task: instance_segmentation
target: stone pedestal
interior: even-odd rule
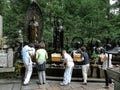
[[[9,67],[11,68],[6,67],[4,68],[0,68],[0,73],[3,72],[14,72],[15,71],[15,67]]]
[[[119,90],[120,88],[120,67],[116,67],[112,69],[107,69],[107,72],[111,78],[115,81],[114,90]]]
[[[120,88],[120,82],[116,81],[115,80],[114,90],[119,90]]]
[[[14,72],[15,68],[13,66],[13,58],[14,54],[13,53],[13,49],[10,49],[6,50],[0,50],[0,72]]]

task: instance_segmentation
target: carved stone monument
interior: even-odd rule
[[[0,14],[0,39],[2,36],[2,16]]]
[[[8,49],[7,45],[6,45],[6,40],[5,40],[6,38],[3,38],[2,32],[3,33],[3,30],[2,30],[2,23],[4,22],[2,21],[2,16],[0,15],[0,72],[14,72],[15,68],[13,67],[13,50],[12,49]],[[8,50],[7,49],[8,49]]]
[[[25,25],[23,33],[24,36],[26,36],[26,40],[28,40],[30,42],[35,44],[40,42],[42,38],[43,28],[43,16],[39,5],[37,1],[36,0],[32,0],[31,4],[30,5],[27,10],[25,20]]]
[[[8,59],[7,62],[7,67],[13,67],[13,49],[11,48],[9,49],[8,50],[8,57],[7,55]]]
[[[0,52],[0,67],[7,67],[7,54],[2,52],[1,54]]]
[[[15,68],[13,66],[13,49],[9,49],[6,51],[5,49],[4,52],[0,52],[0,72],[14,72]]]

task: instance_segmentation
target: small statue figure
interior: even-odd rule
[[[29,35],[29,39],[31,43],[38,43],[38,28],[39,24],[36,20],[36,17],[34,15],[33,17],[29,24],[30,26]]]

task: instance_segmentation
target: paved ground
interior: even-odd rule
[[[36,83],[37,79],[38,78],[34,79],[32,78],[29,85],[27,86],[23,86],[22,83],[21,79],[0,79],[0,90],[114,90],[114,85],[109,88],[110,89],[105,89],[103,88],[104,84],[104,83],[103,79],[100,79],[96,82],[95,78],[93,81],[93,79],[89,79],[89,81],[87,85],[82,85],[82,81],[78,79],[74,80],[72,80],[71,84],[67,86],[60,86],[59,84],[61,81],[61,79],[57,80],[57,81],[54,79],[55,80],[51,79],[47,79],[47,83],[43,85],[39,85]]]

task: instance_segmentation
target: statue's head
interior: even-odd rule
[[[35,14],[32,18],[33,21],[37,20],[36,19]]]
[[[34,15],[33,17],[34,21],[36,18]]]

